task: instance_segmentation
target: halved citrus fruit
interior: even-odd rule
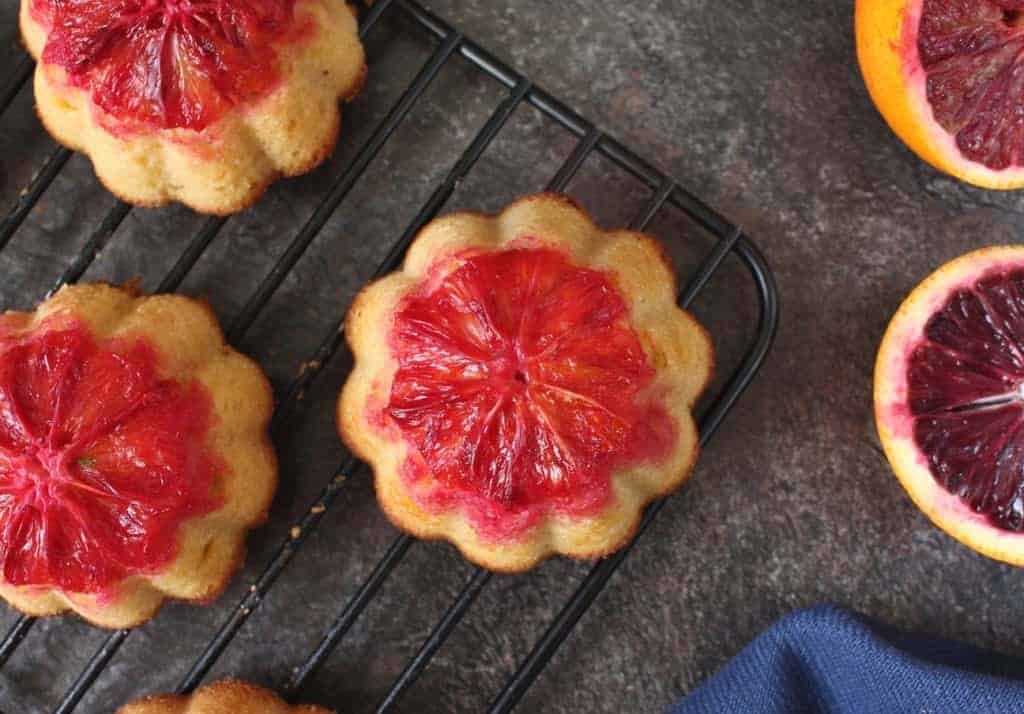
[[[1009,189],[1024,186],[1024,126],[1021,109],[1024,104],[1024,3],[1019,0],[856,0],[856,31],[857,51],[863,75],[872,98],[889,125],[912,150],[935,167],[972,184],[988,188]]]
[[[357,363],[339,402],[339,423],[345,441],[374,468],[380,505],[398,526],[421,537],[450,539],[473,561],[498,571],[524,570],[554,552],[587,559],[608,554],[627,542],[646,503],[677,488],[691,472],[699,445],[691,408],[710,377],[713,351],[706,333],[691,316],[675,306],[675,276],[657,243],[645,235],[624,231],[603,232],[573,203],[560,195],[547,194],[520,199],[496,217],[461,213],[438,219],[423,230],[411,247],[403,269],[363,290],[349,313],[346,332]]]
[[[904,302],[890,324],[879,351],[875,373],[875,413],[880,439],[893,469],[912,499],[938,526],[968,546],[992,558],[1015,564],[1024,564],[1024,245],[977,250],[945,265],[919,285]]]

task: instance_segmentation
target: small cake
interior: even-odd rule
[[[49,132],[63,145],[89,155],[100,180],[124,201],[149,207],[177,200],[203,213],[226,214],[240,211],[255,202],[273,179],[305,173],[332,153],[340,127],[339,99],[349,100],[359,92],[367,72],[353,8],[338,0],[21,0],[20,22],[23,41],[37,62],[34,85],[38,114]]]
[[[0,595],[16,608],[31,615],[49,615],[71,610],[97,625],[117,628],[134,626],[150,618],[166,597],[207,602],[220,593],[243,559],[247,531],[264,520],[276,486],[276,459],[266,434],[273,403],[269,384],[257,365],[226,345],[215,316],[204,302],[171,295],[140,297],[134,288],[94,284],[64,288],[33,311],[0,314]]]
[[[191,695],[183,696],[168,695],[148,697],[124,705],[118,709],[116,714],[332,714],[329,710],[314,706],[290,706],[273,692],[248,683],[235,680],[222,680],[201,688]]]
[[[373,468],[379,502],[396,527],[420,537],[448,539],[470,560],[496,571],[521,571],[554,552],[582,559],[604,556],[623,546],[634,532],[645,504],[678,488],[691,472],[698,450],[698,434],[690,411],[712,375],[713,352],[707,332],[676,304],[675,274],[656,240],[630,231],[603,232],[571,199],[550,193],[518,200],[496,217],[461,212],[433,221],[414,240],[401,270],[367,287],[353,302],[345,332],[356,361],[338,405],[339,430],[345,443]]]

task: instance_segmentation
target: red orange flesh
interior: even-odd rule
[[[605,505],[611,494],[611,471],[633,461],[667,455],[674,437],[675,425],[655,399],[641,397],[655,376],[636,335],[628,324],[628,307],[608,277],[599,272],[571,265],[563,253],[537,248],[516,249],[467,257],[460,268],[423,292],[408,297],[395,317],[391,343],[399,363],[386,412],[423,458],[433,478],[447,485],[435,505],[445,510],[460,500],[480,526],[495,538],[506,537],[534,523],[542,513],[555,509],[568,515],[591,513]]]
[[[1024,563],[1024,246],[978,250],[943,266],[913,291],[893,318],[879,351],[875,377],[875,408],[880,437],[894,471],[915,502],[936,524],[979,552],[1012,563]]]
[[[70,84],[89,92],[95,104],[112,117],[153,128],[182,128],[199,131],[214,122],[230,107],[255,100],[270,91],[280,79],[275,44],[297,36],[293,21],[293,0],[32,0],[33,18],[49,31],[41,61],[64,68]]]
[[[961,179],[984,187],[1006,189],[1024,186],[1024,136],[1018,110],[1024,101],[1024,22],[1020,19],[1024,4],[1017,0],[856,0],[857,50],[863,76],[874,102],[890,126],[911,149],[935,167]]]
[[[0,533],[0,563],[4,580],[15,586],[55,586],[69,592],[101,593],[131,574],[156,572],[175,557],[180,523],[217,508],[218,497],[210,490],[215,476],[222,467],[204,445],[211,416],[209,396],[199,384],[182,384],[157,377],[155,352],[143,340],[96,342],[81,324],[72,327],[41,331],[26,337],[0,338]]]

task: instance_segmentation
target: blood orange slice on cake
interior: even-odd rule
[[[1019,109],[1024,101],[1024,4],[1016,0],[856,0],[857,49],[863,76],[873,99],[886,121],[908,146],[935,167],[968,182],[985,187],[1006,189],[1024,186],[1024,138]]]
[[[331,153],[340,127],[339,99],[352,97],[360,90],[366,69],[353,10],[339,0],[21,0],[21,31],[27,47],[36,59],[35,92],[40,118],[57,140],[92,157],[98,175],[111,191],[130,202],[152,206],[176,199],[204,212],[231,213],[250,205],[276,176],[304,173]]]
[[[265,434],[270,409],[269,386],[252,362],[226,347],[215,320],[207,307],[179,296],[139,297],[130,291],[98,284],[64,289],[33,312],[0,315],[0,594],[15,606],[31,614],[49,614],[71,609],[98,624],[123,628],[147,619],[166,596],[205,601],[219,593],[241,560],[246,532],[264,516],[275,486],[276,465]]]
[[[656,242],[638,233],[600,231],[580,209],[561,196],[543,195],[520,200],[496,217],[460,213],[433,222],[415,240],[402,271],[368,287],[353,304],[346,329],[357,363],[339,403],[340,428],[346,441],[375,468],[379,499],[386,513],[402,528],[419,536],[451,539],[470,559],[497,570],[521,570],[554,552],[593,558],[620,548],[635,528],[643,504],[676,488],[690,472],[697,452],[696,432],[690,410],[711,375],[711,345],[703,329],[675,304],[675,278]]]
[[[1015,564],[1024,564],[1024,246],[982,249],[945,264],[912,292],[892,320],[878,354],[875,375],[875,413],[880,437],[893,469],[913,500],[937,525],[967,545],[991,557]]]

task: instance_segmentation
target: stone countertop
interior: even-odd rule
[[[871,105],[857,70],[852,37],[853,0],[658,0],[651,2],[428,0],[431,7],[667,171],[747,230],[769,256],[780,286],[784,315],[775,349],[759,378],[706,449],[691,485],[674,498],[524,700],[521,712],[660,711],[705,678],[776,617],[807,604],[837,602],[902,625],[1023,655],[1021,574],[976,555],[931,527],[903,494],[879,449],[870,411],[874,353],[885,326],[904,295],[935,266],[975,247],[1013,241],[1021,229],[1024,198],[971,189],[926,167],[891,134]],[[434,84],[238,345],[263,363],[278,390],[283,389],[499,99],[502,91],[456,60]],[[332,404],[349,363],[344,353],[330,363],[293,417],[274,435],[283,460],[282,484],[269,524],[254,535],[246,568],[223,599],[203,610],[174,603],[130,636],[78,710],[109,712],[128,697],[171,689],[338,465],[342,450],[332,432]],[[366,473],[356,472],[313,536],[213,670],[274,686],[302,659],[396,535],[378,511]],[[227,324],[416,70],[430,46],[398,16],[385,20],[368,38],[371,75],[365,94],[347,109],[343,142],[329,166],[274,187],[256,208],[230,221],[181,288],[207,297]],[[480,711],[491,699],[586,572],[586,566],[556,559],[525,576],[495,578],[398,710],[428,713]],[[446,544],[417,544],[305,692],[304,698],[348,712],[366,711],[376,702],[469,576],[471,568]],[[81,157],[74,157],[0,256],[0,307],[25,308],[38,301],[112,203]],[[547,183],[573,141],[527,107],[518,112],[448,205],[489,210]],[[72,618],[38,623],[0,675],[0,711],[48,712],[106,635]],[[133,210],[85,278],[121,280],[136,276],[153,289],[203,220],[181,208]],[[52,145],[33,116],[29,91],[0,120],[0,200],[8,206]],[[752,295],[741,268],[729,264],[694,308],[715,334],[724,365],[736,357],[752,327]],[[598,160],[589,164],[570,189],[608,225],[628,222],[646,197],[623,173]],[[651,230],[673,244],[681,275],[692,269],[700,236],[683,218],[668,216]],[[0,0],[0,67],[12,67],[18,55],[15,0]],[[0,607],[0,631],[15,615]]]

